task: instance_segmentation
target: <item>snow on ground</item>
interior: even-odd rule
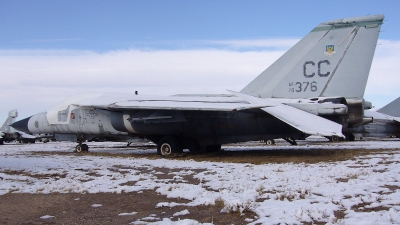
[[[400,141],[364,141],[355,142],[293,146],[279,144],[275,147],[259,146],[255,148],[264,150],[273,149],[380,149],[384,151],[363,155],[350,160],[314,163],[268,163],[260,165],[232,163],[198,162],[192,160],[158,159],[149,159],[137,157],[106,156],[102,155],[50,154],[50,152],[72,152],[74,143],[61,142],[42,144],[6,144],[0,146],[0,195],[11,193],[88,193],[109,192],[113,193],[130,192],[140,192],[144,190],[152,190],[171,199],[171,202],[160,202],[157,207],[191,206],[217,204],[221,205],[221,213],[241,213],[249,224],[301,224],[305,222],[324,222],[328,224],[400,224]],[[141,147],[125,149],[121,143],[90,143],[91,151],[115,153],[138,154],[157,154],[155,149],[145,150]],[[192,220],[160,219],[160,215],[153,214],[134,223],[174,224],[200,224]],[[227,146],[224,151],[243,151],[255,149],[251,146],[236,146]],[[173,179],[162,179],[157,177],[166,173],[166,168],[169,175],[173,175]],[[249,218],[245,217],[247,211],[254,211],[258,216]],[[175,203],[174,198],[188,199],[188,203]],[[189,210],[177,212],[177,215],[189,214]],[[199,182],[187,182],[188,177],[195,179]],[[49,152],[49,154],[35,154],[35,151]],[[95,207],[102,206],[100,202]]]

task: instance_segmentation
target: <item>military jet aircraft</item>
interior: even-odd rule
[[[10,124],[14,123],[18,115],[18,111],[16,110],[12,110],[8,112],[8,117],[4,123],[0,128],[0,144],[3,144],[4,142],[17,141],[25,143],[35,143],[35,139],[36,137],[14,129],[14,128],[10,127]]]
[[[248,141],[266,140],[278,138],[283,138],[291,142],[312,135],[319,135],[336,139],[343,137],[342,128],[356,126],[370,121],[364,119],[363,107],[363,96],[381,26],[384,20],[384,15],[369,16],[343,19],[321,23],[280,58],[243,89],[239,92],[229,91],[231,94],[213,95],[201,94],[197,95],[155,96],[107,93],[94,93],[72,96],[46,112],[37,114],[15,123],[11,126],[32,133],[50,132],[77,135],[79,143],[76,148],[82,148],[85,136],[95,134],[121,136],[143,137],[157,144],[157,154],[167,155],[187,149],[191,152],[206,151],[219,151],[221,144]]]
[[[399,97],[382,108],[376,111],[366,110],[365,113],[365,117],[373,118],[373,122],[371,123],[360,126],[353,128],[348,128],[347,132],[351,133],[350,140],[357,139],[363,137],[400,137],[400,99]]]

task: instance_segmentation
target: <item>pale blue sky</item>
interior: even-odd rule
[[[165,1],[145,0],[141,1],[63,0],[0,0],[0,115],[0,123],[4,121],[9,110],[18,109],[20,119],[49,109],[70,95],[88,92],[133,92],[137,90],[142,94],[165,95],[181,93],[225,93],[226,89],[239,91],[299,40],[320,23],[343,18],[377,14],[384,14],[385,18],[365,94],[365,98],[373,103],[376,107],[381,107],[400,96],[397,90],[400,85],[400,28],[400,1],[370,1],[291,1],[287,0],[275,1],[206,1],[185,1],[181,0]]]
[[[320,22],[347,17],[354,17],[372,14],[385,14],[387,21],[380,38],[385,39],[400,39],[400,30],[398,26],[400,19],[400,1],[373,1],[369,0],[359,1],[296,1],[283,0],[279,1],[239,1],[235,0],[209,1],[185,1],[181,0],[159,1],[152,0],[140,1],[114,1],[88,0],[84,1],[38,0],[34,1],[26,0],[0,0],[0,49],[70,49],[89,50],[101,52],[119,49],[142,48],[171,49],[194,48],[201,48],[208,46],[206,41],[215,40],[275,38],[273,37],[302,37]]]

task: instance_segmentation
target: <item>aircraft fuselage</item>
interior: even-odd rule
[[[45,112],[32,116],[25,121],[26,127],[26,132],[33,133],[67,133],[94,136],[133,136],[146,138],[157,143],[159,139],[165,136],[173,136],[183,140],[195,140],[201,145],[210,145],[248,141],[290,137],[296,139],[305,135],[296,129],[274,117],[259,110],[245,111],[219,112],[201,111],[179,111],[139,110],[119,112],[95,109],[78,108],[73,110],[68,124],[62,124],[52,125],[48,123]],[[19,129],[24,130],[20,126]]]

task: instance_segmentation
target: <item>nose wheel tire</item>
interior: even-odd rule
[[[274,145],[275,143],[276,142],[272,139],[268,139],[270,140],[265,140],[266,145]]]

